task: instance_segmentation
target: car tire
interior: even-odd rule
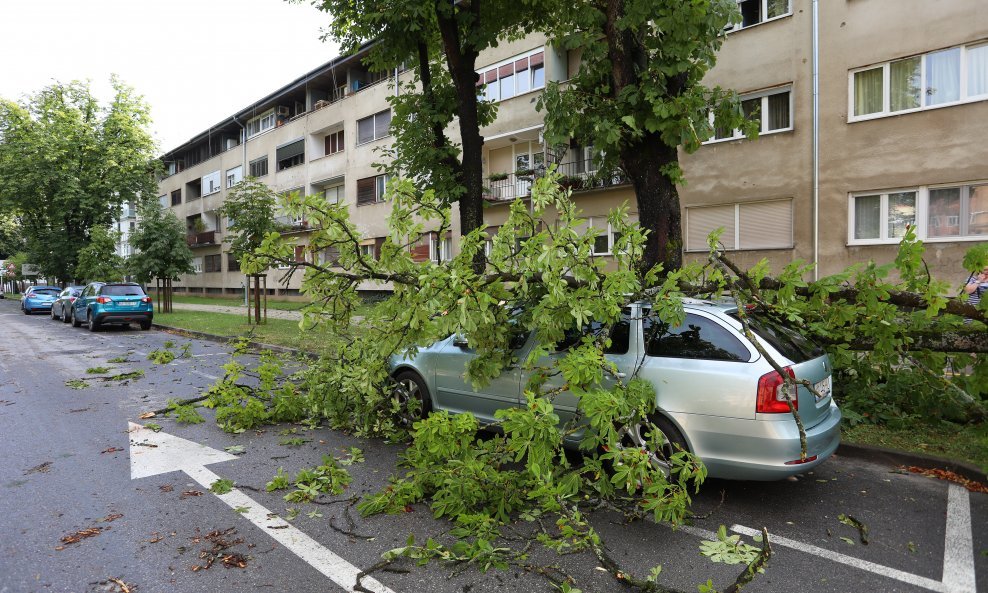
[[[432,407],[432,401],[424,381],[416,372],[407,370],[395,374],[392,396],[398,405],[398,423],[402,428],[410,429],[414,423],[427,417]]]
[[[95,332],[99,331],[100,327],[99,323],[93,316],[91,311],[87,313],[87,327],[90,332]]]
[[[31,314],[30,310],[26,307],[23,307],[22,305],[22,309],[25,315],[31,315]]]
[[[77,319],[74,309],[71,314],[71,322],[72,326],[77,328],[82,326],[82,323]]]
[[[71,309],[67,312],[63,305],[61,312],[61,319],[63,323],[70,323],[71,319]]]
[[[151,329],[152,323],[151,321],[141,321],[139,325],[142,331],[147,331]]]
[[[658,414],[651,414],[646,421],[631,425],[625,425],[618,428],[618,442],[620,447],[634,447],[644,450],[649,446],[648,435],[653,426],[659,430],[665,443],[657,451],[649,451],[653,464],[657,467],[668,477],[670,473],[670,456],[680,451],[689,451],[688,445],[679,430],[666,418]]]
[[[53,306],[51,310],[50,315],[52,320],[58,320],[59,318],[60,317],[56,316],[54,306]]]

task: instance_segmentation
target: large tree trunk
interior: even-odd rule
[[[458,100],[457,112],[459,123],[462,157],[461,179],[465,192],[459,201],[460,234],[464,235],[476,229],[483,228],[483,181],[482,160],[483,138],[480,134],[479,119],[477,105],[477,87],[476,60],[479,53],[460,38],[455,12],[448,17],[443,16],[443,12],[439,10],[438,26],[442,37],[448,69],[451,74]],[[479,273],[483,272],[485,265],[483,252],[479,251],[475,259],[474,268]],[[474,19],[479,19],[479,0],[477,0],[459,9],[474,11]]]
[[[620,155],[621,166],[631,182],[636,195],[640,226],[648,232],[642,264],[642,271],[648,270],[657,264],[662,264],[664,270],[668,271],[680,268],[682,264],[682,237],[680,203],[676,185],[661,171],[668,165],[678,161],[677,147],[667,147],[657,135],[647,134],[640,141],[627,146]]]

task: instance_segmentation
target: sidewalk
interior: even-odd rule
[[[198,304],[180,303],[173,303],[173,309],[179,310],[203,311],[244,316],[246,319],[247,311],[243,305],[235,306]],[[300,311],[288,311],[269,308],[267,312],[267,317],[273,319],[300,320],[302,316]]]

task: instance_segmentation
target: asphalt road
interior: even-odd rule
[[[38,316],[22,316],[15,301],[0,301],[0,593],[130,591],[142,592],[255,591],[331,592],[345,590],[347,570],[374,566],[384,551],[404,544],[410,533],[421,542],[450,528],[421,505],[397,516],[361,517],[343,501],[385,486],[402,447],[322,429],[296,434],[308,441],[299,448],[283,447],[285,425],[231,436],[211,423],[188,426],[167,419],[139,420],[140,413],[164,407],[170,398],[196,397],[221,374],[229,350],[225,345],[135,329],[110,329],[94,334]],[[614,558],[639,575],[662,564],[661,583],[688,592],[709,578],[721,590],[734,580],[740,567],[712,563],[699,554],[699,544],[724,524],[735,533],[748,534],[765,525],[771,534],[775,553],[768,569],[745,591],[896,592],[932,591],[970,593],[988,588],[988,495],[971,493],[945,482],[895,472],[893,467],[836,457],[800,480],[769,483],[709,481],[695,498],[694,511],[705,518],[677,531],[648,522],[625,525],[606,512],[592,516]],[[376,572],[384,592],[553,591],[544,578],[516,570],[481,572],[472,567],[401,565],[406,572]],[[349,467],[353,481],[345,496],[321,498],[321,504],[296,505],[301,513],[286,525],[287,505],[281,494],[263,491],[280,466],[289,474],[318,464],[323,453],[345,457],[346,448],[362,448],[367,461]],[[583,591],[625,591],[586,555],[559,557],[547,551],[534,551],[532,563],[560,565]],[[157,366],[146,355],[168,342],[189,346],[192,356]],[[105,376],[143,369],[145,375],[125,382],[92,377],[87,368],[113,367]],[[217,476],[235,481],[237,491],[219,498],[205,487]],[[869,528],[866,546],[856,529],[840,522],[839,515],[851,515]],[[209,452],[187,448],[205,444],[222,460],[204,467],[196,462]],[[131,423],[160,423],[163,432],[131,431]],[[243,445],[243,454],[230,456],[225,447]],[[87,386],[76,390],[65,383],[84,379]],[[128,362],[108,363],[121,356]]]

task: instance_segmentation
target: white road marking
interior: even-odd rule
[[[943,582],[950,590],[959,593],[975,593],[976,589],[972,527],[969,494],[966,489],[956,484],[949,484],[946,523]]]
[[[236,459],[234,456],[188,440],[161,432],[156,433],[136,423],[129,423],[131,446],[131,475],[133,479],[182,470],[207,490],[220,477],[204,466],[209,464]],[[350,593],[354,593],[354,586],[360,570],[272,512],[237,489],[228,492],[217,497],[233,509],[246,510],[242,515],[292,552]],[[369,576],[361,580],[364,587],[376,593],[394,593],[391,589]]]
[[[852,557],[829,550],[769,533],[770,544],[787,547],[883,576],[940,593],[960,593],[958,589],[949,584]],[[729,529],[734,532],[749,536],[760,535],[760,531],[740,525],[734,525]]]
[[[191,373],[215,381],[221,379],[217,376],[211,375],[210,374],[195,370],[194,369]]]

